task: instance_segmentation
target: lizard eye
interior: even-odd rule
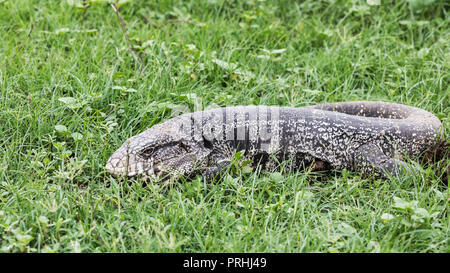
[[[149,146],[145,148],[144,148],[139,152],[139,156],[145,159],[152,159],[157,161],[159,160],[163,160],[169,157],[171,157],[182,153],[187,151],[184,148],[179,145],[178,145],[171,143],[172,144],[168,144],[160,146]]]
[[[153,147],[148,147],[144,149],[140,154],[142,157],[147,158],[152,157],[153,153],[155,152],[155,148]]]

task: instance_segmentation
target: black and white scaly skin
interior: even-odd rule
[[[286,162],[293,169],[301,169],[317,160],[325,162],[335,169],[346,169],[360,171],[366,176],[387,177],[388,174],[397,175],[404,169],[408,170],[408,166],[400,159],[405,156],[412,157],[420,154],[432,145],[440,133],[442,125],[438,118],[424,110],[400,104],[381,102],[357,101],[325,104],[297,108],[269,106],[247,106],[227,107],[186,114],[170,119],[128,139],[111,157],[106,164],[106,169],[114,175],[154,177],[168,177],[189,176],[199,173],[211,178],[227,166],[236,151],[240,151],[254,166],[259,165],[266,169],[276,168],[280,162]]]

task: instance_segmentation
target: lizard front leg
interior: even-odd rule
[[[210,157],[209,162],[209,166],[203,169],[201,173],[205,177],[207,181],[211,181],[211,182],[215,180],[225,171],[226,171],[229,166],[231,162],[231,158],[230,158],[223,154],[211,154]]]

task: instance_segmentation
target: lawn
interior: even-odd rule
[[[387,180],[375,180],[350,171],[267,173],[236,167],[216,183],[207,183],[200,177],[168,183],[115,179],[103,169],[107,159],[127,138],[169,118],[181,107],[190,109],[237,105],[277,105],[297,107],[326,102],[358,100],[383,100],[416,106],[434,113],[443,122],[445,139],[449,140],[450,90],[450,5],[442,0],[380,1],[375,0],[283,1],[238,0],[178,1],[121,1],[67,0],[0,0],[0,252],[450,252],[450,191],[443,181],[444,171],[450,163],[448,158],[432,166],[421,165],[413,158],[407,162],[420,169],[417,173]]]

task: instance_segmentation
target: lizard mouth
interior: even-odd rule
[[[128,174],[127,173],[127,167],[125,163],[120,158],[112,157],[107,161],[105,168],[109,173],[116,177],[124,175]]]
[[[157,162],[157,164],[153,164],[143,172],[144,177],[154,178],[165,179],[169,177],[175,172],[175,170],[169,167],[171,161],[178,158],[180,156],[174,156],[166,158],[162,161]]]
[[[170,176],[173,172],[169,166],[174,164],[170,164],[171,162],[179,157],[179,155],[175,155],[170,157],[164,158],[164,160],[160,160],[157,162],[153,162],[150,160],[142,158],[138,155],[134,154],[124,155],[122,153],[113,155],[107,162],[105,168],[109,173],[115,177],[121,177],[126,176],[130,178],[136,178],[142,175],[145,179],[151,178],[155,178],[164,179]]]

